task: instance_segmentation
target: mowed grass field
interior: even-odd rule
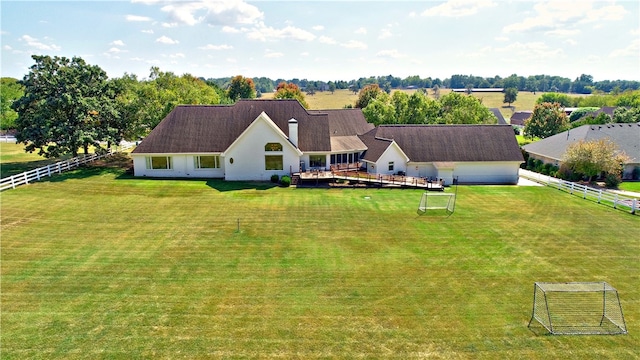
[[[454,215],[417,215],[421,191],[393,189],[311,189],[281,188],[261,183],[226,183],[221,181],[135,179],[118,170],[96,168],[80,170],[1,193],[1,359],[55,358],[70,359],[332,358],[533,359],[637,359],[640,346],[640,217],[544,187],[488,186],[460,186]],[[529,330],[534,282],[606,281],[618,288],[629,334],[616,336],[548,336]]]

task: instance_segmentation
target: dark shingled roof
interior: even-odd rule
[[[532,115],[532,111],[518,111],[514,113],[513,113],[511,117],[510,118],[510,124],[513,125],[518,125],[523,126],[525,121],[531,117]]]
[[[319,111],[308,111],[296,100],[241,100],[233,105],[179,105],[135,148],[134,153],[213,153],[225,151],[263,111],[288,137],[289,133],[288,120],[295,118],[298,122],[298,148],[303,151],[331,151],[331,129],[338,132],[355,131],[365,132],[369,127],[360,109],[354,109]]]
[[[365,134],[358,136],[367,147],[367,149],[364,153],[361,158],[366,161],[376,162],[382,155],[391,144],[392,142],[391,140],[378,138],[376,136],[377,128],[375,128]]]
[[[498,161],[524,161],[523,157],[516,140],[512,127],[508,125],[382,125],[363,136],[363,140],[370,150],[375,149],[374,154],[365,154],[367,160],[374,161],[382,154],[385,141],[380,139],[395,140],[412,162],[425,162]],[[375,143],[371,139],[376,139]]]

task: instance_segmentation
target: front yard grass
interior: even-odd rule
[[[79,170],[3,193],[1,205],[1,346],[3,359],[46,358],[335,358],[538,359],[565,358],[636,359],[640,332],[639,240],[640,218],[546,187],[460,186],[454,215],[416,215],[422,191],[392,189],[306,189],[282,188],[264,183],[226,183],[221,181],[133,179],[119,170],[96,168]],[[534,281],[607,281],[619,290],[629,334],[620,336],[541,336],[529,331]]]

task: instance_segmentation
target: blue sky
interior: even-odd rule
[[[150,0],[115,1],[14,1],[1,0],[1,75],[22,79],[33,62],[30,55],[79,56],[89,63],[100,66],[111,77],[118,77],[127,72],[146,79],[152,66],[181,75],[185,73],[207,78],[235,76],[320,80],[349,80],[361,77],[391,75],[403,78],[414,75],[443,79],[455,74],[489,77],[516,74],[524,76],[542,74],[557,75],[574,79],[582,74],[592,75],[595,80],[640,80],[640,1],[622,1],[555,0],[549,1],[454,0],[440,1],[247,1],[240,0],[172,1]]]

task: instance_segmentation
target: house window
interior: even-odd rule
[[[194,167],[197,169],[215,169],[220,168],[220,163],[219,156],[195,156],[194,159]]]
[[[157,157],[146,157],[146,168],[149,169],[161,169],[168,170],[172,169],[172,158],[168,156],[159,156]]]
[[[265,170],[283,170],[283,156],[281,155],[265,155]]]
[[[265,146],[265,151],[269,152],[278,151],[282,151],[283,149],[283,148],[282,144],[278,143],[267,143]]]
[[[326,156],[324,155],[310,155],[309,158],[309,164],[311,168],[325,168],[326,166]]]
[[[390,171],[394,171],[394,162],[389,162],[388,165],[388,170]]]
[[[333,153],[330,157],[330,163],[332,164],[336,164],[336,155],[334,154]]]

